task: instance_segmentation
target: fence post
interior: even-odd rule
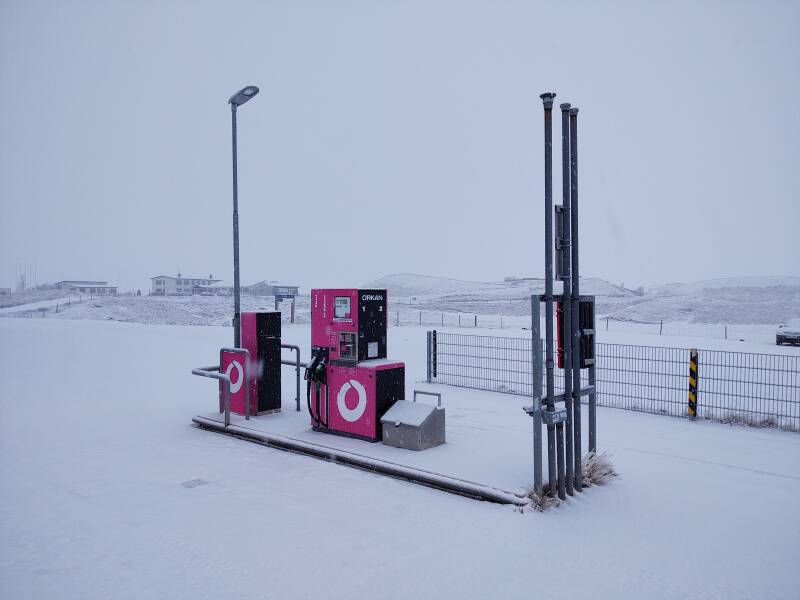
[[[399,326],[400,324],[399,310],[397,310],[396,313],[396,325]]]
[[[427,383],[431,383],[431,374],[432,342],[432,334],[429,330],[427,333],[427,341],[426,352],[427,356],[426,367],[426,379]]]
[[[444,315],[442,312],[441,319],[441,323],[443,327],[444,325]]]
[[[477,328],[477,315],[475,315],[474,320],[474,327]]]
[[[698,372],[698,350],[695,348],[690,349],[689,374],[688,409],[688,415],[692,418],[696,418],[697,414],[697,394]]]
[[[419,316],[419,321],[420,327],[422,324],[422,311],[420,311]]]
[[[433,330],[432,333],[431,361],[431,374],[433,380],[437,377],[437,334],[436,330]]]
[[[663,318],[660,322],[660,326],[659,335],[662,335],[663,329]]]
[[[461,313],[459,313],[458,316],[458,326],[461,327]]]

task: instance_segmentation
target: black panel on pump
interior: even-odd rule
[[[377,289],[373,290],[358,290],[358,361],[374,359],[386,358],[387,354],[386,332],[387,328],[387,295],[385,289]]]

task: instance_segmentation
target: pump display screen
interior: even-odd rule
[[[352,319],[351,310],[351,298],[348,296],[338,296],[334,298],[334,319]]]

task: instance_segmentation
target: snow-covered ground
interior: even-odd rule
[[[607,487],[592,488],[559,508],[542,514],[479,502],[303,456],[291,454],[190,427],[191,416],[215,408],[215,384],[190,375],[191,368],[215,361],[219,346],[230,344],[230,327],[183,327],[66,319],[0,319],[0,361],[4,374],[0,405],[3,434],[0,438],[0,597],[7,598],[433,598],[527,598],[538,594],[551,598],[796,598],[794,571],[800,527],[800,435],[688,421],[602,408],[598,410],[599,447],[610,452],[621,476]],[[480,437],[482,427],[508,430],[509,444],[531,426],[517,407],[525,398],[441,387],[453,414],[475,407],[469,423]],[[424,378],[424,327],[390,328],[389,353],[407,362],[407,387]],[[523,474],[531,461],[530,453],[485,444],[470,459]],[[307,325],[284,326],[284,341],[308,348]],[[284,407],[293,409],[294,383],[288,366],[284,372]],[[503,402],[515,405],[505,422],[497,413]],[[189,488],[181,484],[195,479],[203,483]]]

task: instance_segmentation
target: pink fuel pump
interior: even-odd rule
[[[387,294],[385,289],[371,290],[347,289],[316,289],[311,292],[311,361],[306,371],[308,408],[313,430],[378,442],[382,439],[381,418],[397,400],[405,398],[405,363],[387,360]]]

